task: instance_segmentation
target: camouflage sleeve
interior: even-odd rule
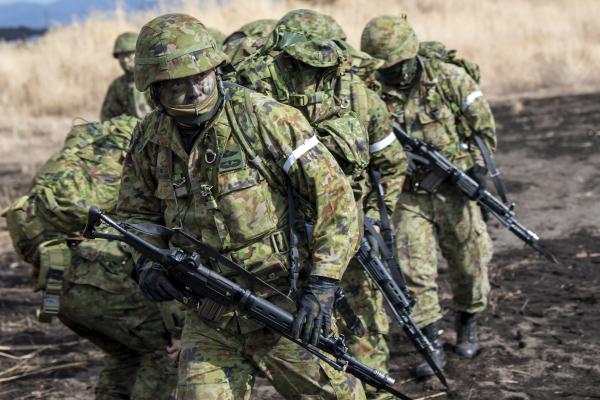
[[[292,186],[299,198],[297,202],[299,209],[313,224],[312,242],[310,244],[313,265],[310,275],[340,279],[352,255],[352,251],[357,244],[359,232],[357,211],[351,187],[334,158],[324,145],[320,143],[310,125],[298,110],[261,96],[259,104],[255,103],[256,114],[260,127],[261,138],[268,153],[282,171],[288,176]]]
[[[153,223],[164,225],[164,219],[161,201],[155,194],[157,184],[153,173],[155,169],[157,152],[154,144],[145,142],[144,124],[140,123],[136,127],[134,131],[131,145],[124,161],[122,179],[116,207],[116,213],[118,217],[132,223]],[[156,237],[145,235],[139,235],[159,247],[168,248],[167,244],[162,240]],[[140,256],[138,252],[132,251],[133,258],[137,262]]]
[[[496,143],[495,124],[491,109],[481,90],[475,81],[462,69],[456,66],[445,64],[446,78],[444,84],[448,86],[446,93],[452,93],[455,95],[453,100],[460,109],[460,113],[464,117],[462,122],[468,124],[467,134],[473,132],[481,135],[490,151],[495,153]],[[483,159],[479,150],[476,146],[471,145],[472,152],[475,162],[484,165]]]
[[[100,114],[100,121],[103,122],[109,119],[114,117],[125,113],[124,108],[120,99],[119,92],[119,80],[117,77],[110,85],[105,96],[102,106]]]
[[[388,214],[391,215],[397,203],[403,185],[408,164],[407,158],[401,145],[394,135],[392,127],[392,118],[384,102],[375,92],[367,89],[368,121],[370,163],[369,167],[379,171],[381,175],[381,184],[384,191],[384,198]],[[365,200],[365,215],[374,219],[380,219],[379,211],[376,194],[373,187]]]

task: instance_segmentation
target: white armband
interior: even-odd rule
[[[310,150],[314,147],[319,143],[320,143],[316,135],[315,135],[305,141],[304,143],[297,147],[287,159],[283,166],[283,170],[287,173],[292,166],[299,158]]]
[[[376,142],[369,146],[369,151],[370,153],[374,153],[382,150],[391,144],[396,140],[396,136],[393,132],[381,140]]]
[[[476,99],[483,96],[483,93],[480,91],[474,91],[468,95],[465,101],[463,102],[461,111],[463,111],[467,109]]]

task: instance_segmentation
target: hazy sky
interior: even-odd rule
[[[51,3],[57,1],[55,0],[0,0],[0,4],[22,3],[35,3],[46,4]]]

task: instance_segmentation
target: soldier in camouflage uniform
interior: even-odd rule
[[[141,90],[150,90],[159,107],[138,125],[125,165],[123,183],[118,202],[118,213],[132,222],[149,222],[182,227],[243,267],[283,291],[290,289],[288,242],[287,184],[301,201],[301,210],[314,224],[312,241],[302,244],[303,251],[310,254],[310,261],[301,272],[293,334],[304,341],[314,343],[320,331],[329,332],[334,294],[358,237],[358,220],[351,189],[335,160],[315,135],[313,129],[298,111],[240,86],[222,83],[218,70],[227,60],[200,21],[184,14],[166,14],[151,21],[142,28],[136,51],[136,86]],[[365,396],[361,383],[350,375],[336,371],[301,347],[266,329],[257,322],[230,308],[218,306],[208,298],[188,310],[182,340],[177,399],[249,399],[256,375],[263,374],[285,398],[361,399]],[[180,294],[167,278],[161,266],[137,256],[141,290],[157,301],[180,298]],[[238,282],[291,311],[294,307],[265,287],[236,275]],[[167,244],[155,237],[148,238],[160,247],[175,246],[190,250],[190,244],[174,239]],[[220,271],[230,277],[232,271]],[[205,260],[208,267],[218,267]]]
[[[381,170],[383,186],[386,190],[387,213],[392,211],[401,189],[407,164],[402,148],[392,132],[392,121],[384,103],[376,93],[367,88],[356,73],[364,62],[373,58],[351,48],[344,40],[346,36],[333,17],[302,9],[289,12],[278,22],[265,49],[260,53],[248,58],[236,67],[239,83],[271,96],[302,111],[314,127],[321,139],[335,156],[343,170],[352,181],[358,207],[369,217],[376,220],[380,217],[374,193],[370,191],[366,168]],[[389,323],[383,304],[383,295],[354,259],[350,264],[342,282],[346,297],[367,332],[345,330],[350,349],[362,361],[374,368],[387,370],[389,366],[389,351],[386,341]],[[367,387],[369,397],[379,396],[372,387]]]
[[[102,105],[100,116],[100,121],[105,121],[116,116],[123,115],[129,115],[141,118],[151,111],[152,107],[151,102],[147,94],[140,92],[135,88],[133,76],[134,54],[137,37],[137,33],[131,32],[127,32],[118,36],[115,42],[113,52],[113,57],[118,59],[120,65],[124,72],[124,74],[114,80],[109,87]]]
[[[439,325],[442,315],[437,292],[437,246],[447,261],[457,315],[457,338],[456,353],[467,358],[473,357],[479,348],[476,332],[476,315],[485,309],[489,288],[487,266],[492,256],[492,246],[480,210],[475,202],[467,200],[457,188],[445,183],[436,194],[429,194],[418,187],[420,170],[416,169],[407,180],[395,216],[399,257],[411,289],[416,296],[415,320],[434,345],[436,359],[441,366],[445,363],[442,343],[438,336]],[[436,145],[448,159],[470,174],[479,184],[485,184],[486,169],[481,152],[474,143],[473,135],[478,134],[485,140],[487,147],[493,151],[496,143],[494,120],[489,106],[476,83],[462,68],[435,58],[427,58],[417,54],[419,44],[415,33],[404,17],[383,16],[371,20],[363,31],[361,44],[362,50],[385,61],[378,73],[378,78],[382,85],[382,96],[404,130],[419,139]],[[434,372],[424,363],[415,369],[417,376],[430,376]]]
[[[101,124],[93,123],[75,126],[69,134],[63,148],[46,162],[36,176],[31,192],[17,201],[4,213],[7,218],[7,225],[16,250],[23,259],[33,264],[37,290],[44,290],[44,305],[41,316],[47,318],[57,313],[60,320],[74,332],[95,344],[105,352],[104,365],[95,389],[96,399],[170,399],[174,393],[176,382],[176,371],[167,358],[165,338],[169,336],[157,305],[146,300],[136,284],[130,277],[133,267],[130,256],[118,242],[83,240],[78,236],[86,221],[88,207],[94,203],[109,212],[114,209],[119,188],[123,162],[137,118],[119,117]]]
[[[232,65],[236,65],[248,56],[256,52],[265,44],[266,40],[277,22],[277,20],[269,19],[260,19],[244,25],[227,37],[224,41],[224,51],[229,58]]]

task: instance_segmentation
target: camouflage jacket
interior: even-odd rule
[[[159,110],[152,112],[136,128],[132,146],[125,163],[123,181],[117,208],[119,214],[133,222],[151,222],[173,227],[181,224],[188,231],[257,275],[281,287],[289,288],[287,267],[288,263],[287,239],[288,225],[286,179],[290,182],[299,200],[301,211],[314,225],[312,240],[304,248],[311,256],[311,265],[306,266],[306,274],[340,279],[351,256],[350,248],[358,239],[357,213],[349,184],[332,156],[316,137],[312,128],[297,110],[281,104],[272,99],[236,85],[227,85],[225,89],[225,104],[217,114],[195,137],[189,153],[185,149],[180,131],[174,120]],[[174,246],[190,249],[188,244],[175,241],[165,243],[156,238],[148,238],[161,247]],[[241,131],[247,137],[243,140],[238,139]],[[247,155],[256,152],[253,161]],[[246,143],[252,150],[242,149]]]
[[[121,288],[123,279],[129,277],[124,265],[129,258],[117,242],[97,241],[81,241],[78,237],[86,222],[88,210],[91,205],[96,205],[109,212],[114,210],[119,189],[123,161],[128,148],[132,132],[137,120],[132,117],[120,117],[101,123],[92,123],[74,126],[69,133],[62,149],[49,158],[34,178],[31,191],[12,205],[5,213],[9,232],[19,255],[34,265],[33,278],[38,280],[39,256],[39,245],[56,239],[69,238],[73,262],[65,272],[65,279],[72,282],[99,287],[109,291],[117,291]],[[38,284],[37,288],[42,289],[44,285]]]
[[[362,177],[347,170],[343,165],[358,160],[361,167],[379,169],[382,176],[381,183],[385,191],[385,200],[389,214],[393,211],[402,187],[407,166],[407,161],[404,151],[392,132],[392,120],[385,104],[376,93],[369,89],[351,67],[355,63],[365,63],[358,57],[352,57],[326,68],[299,68],[280,53],[273,51],[266,54],[255,54],[236,66],[236,79],[242,84],[301,110],[321,136],[323,141],[334,155],[347,175],[353,179],[355,192],[362,192],[355,198],[362,202],[365,214],[379,220],[379,213],[374,192],[369,189],[365,170]],[[314,75],[318,90],[306,90],[302,87],[294,87],[294,77],[301,74]],[[329,74],[335,75],[334,79],[328,79]],[[304,77],[301,81],[311,81]]]
[[[100,119],[103,122],[111,118],[121,115],[127,115],[142,118],[152,110],[153,106],[148,93],[139,92],[135,87],[132,73],[126,73],[116,79],[110,84],[101,108]]]
[[[494,119],[489,105],[475,81],[461,68],[455,65],[418,56],[422,69],[418,83],[407,92],[382,84],[382,97],[400,125],[411,135],[437,146],[446,156],[460,167],[466,170],[476,163],[484,165],[481,153],[472,140],[472,131],[480,134],[491,151],[495,151],[496,141]]]

